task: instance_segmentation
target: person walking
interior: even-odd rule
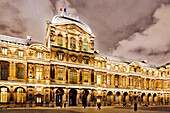
[[[135,101],[134,106],[134,111],[137,111],[137,103]]]
[[[98,103],[98,108],[100,111],[101,107],[101,103]]]

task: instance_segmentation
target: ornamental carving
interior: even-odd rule
[[[83,38],[79,37],[79,50],[82,50],[82,39]]]
[[[94,40],[90,40],[91,51],[92,50],[94,50]]]
[[[75,62],[77,58],[75,57],[77,56],[71,56],[71,60],[74,62]]]

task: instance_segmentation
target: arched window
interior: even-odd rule
[[[69,78],[71,83],[77,83],[77,71],[75,69],[71,69],[69,74]]]
[[[58,37],[58,45],[62,46],[63,44],[63,39],[62,35],[59,34]]]
[[[23,79],[24,77],[24,65],[22,64],[17,64],[17,71],[16,72],[18,80],[19,79]]]
[[[71,38],[70,41],[70,48],[75,49],[76,47],[76,42],[75,38]]]
[[[88,42],[85,40],[84,39],[83,46],[83,50],[87,51],[88,49]]]
[[[2,103],[6,103],[7,101],[7,88],[6,87],[2,87],[1,90],[1,101]]]
[[[17,91],[17,103],[23,103],[24,95],[24,90],[22,88],[18,88]]]

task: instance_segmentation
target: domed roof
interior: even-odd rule
[[[87,24],[84,23],[79,21],[78,17],[72,17],[68,15],[64,15],[60,14],[62,15],[57,15],[53,17],[52,22],[52,24],[73,24],[73,23],[77,25],[83,29],[90,34],[92,34],[92,32],[90,28]]]

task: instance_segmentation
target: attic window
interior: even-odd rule
[[[7,48],[2,48],[2,54],[7,55]]]
[[[42,53],[40,52],[37,53],[37,58],[42,58]]]

